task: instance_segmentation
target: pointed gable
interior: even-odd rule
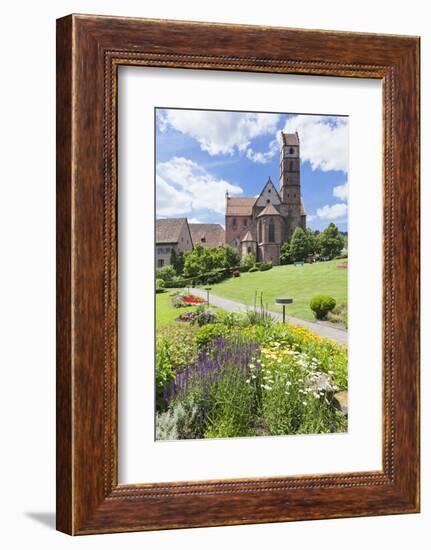
[[[297,132],[295,133],[286,133],[282,132],[283,144],[289,146],[299,146],[299,137]]]
[[[187,218],[168,218],[164,219],[156,219],[156,244],[165,243],[174,244],[179,242],[180,237],[181,233],[185,226],[187,226],[187,231],[189,231],[188,227]],[[191,235],[190,240],[191,242]]]
[[[241,242],[255,242],[255,240],[252,235],[250,231],[247,231],[243,238],[242,238]]]
[[[255,205],[259,207],[264,207],[268,204],[279,205],[281,204],[281,199],[276,188],[275,187],[271,179],[269,178],[256,201]]]
[[[266,207],[259,213],[258,218],[265,216],[281,216],[281,214],[279,211],[273,204],[270,203],[266,205]]]

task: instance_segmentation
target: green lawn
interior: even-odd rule
[[[165,292],[160,294],[156,294],[156,329],[162,326],[173,324],[177,323],[176,318],[181,314],[187,312],[195,311],[198,306],[191,306],[187,307],[175,308],[171,305],[171,298],[170,294],[174,291],[170,289]],[[217,310],[218,308],[211,306],[212,309]]]
[[[282,307],[275,304],[275,297],[286,296],[293,298],[293,304],[288,305],[286,309],[287,314],[307,320],[313,320],[313,314],[309,306],[310,299],[317,294],[328,294],[335,298],[338,305],[347,303],[347,270],[336,266],[343,260],[333,260],[326,262],[322,262],[300,266],[289,265],[276,267],[264,272],[244,273],[238,278],[232,278],[212,286],[212,294],[238,301],[246,304],[253,305],[256,291],[263,294],[264,303],[273,311],[282,311]]]

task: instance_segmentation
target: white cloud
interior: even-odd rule
[[[257,152],[253,150],[253,149],[249,147],[246,154],[249,159],[256,163],[266,164],[266,163],[270,162],[274,155],[278,154],[280,150],[280,146],[279,139],[276,138],[271,141],[269,145],[269,148],[267,152]]]
[[[201,148],[212,156],[223,154],[233,155],[237,151],[246,152],[252,139],[265,134],[273,134],[276,130],[280,115],[265,113],[248,113],[168,109],[162,112],[158,112],[157,121],[160,131],[164,131],[169,126],[197,140]]]
[[[300,152],[302,161],[309,161],[313,170],[319,169],[323,171],[337,170],[348,171],[348,119],[344,117],[332,117],[301,115],[297,115],[287,120],[283,131],[291,133],[298,132],[300,140]]]
[[[323,171],[340,170],[347,172],[348,168],[348,119],[344,117],[331,117],[308,115],[298,115],[290,118],[286,121],[283,131],[290,133],[298,132],[300,139],[300,151],[302,162],[309,161],[313,170],[319,169]],[[277,130],[276,137],[270,143],[267,152],[257,152],[248,147],[247,152],[247,157],[254,162],[265,164],[269,162],[273,157],[279,153],[281,145],[281,134]]]
[[[333,188],[333,196],[341,200],[346,201],[347,201],[348,197],[348,184],[347,182],[344,184],[340,185]]]
[[[232,195],[237,195],[243,192],[242,188],[222,179],[217,179],[195,162],[182,157],[174,157],[166,162],[158,163],[156,171],[156,198],[157,216],[179,216],[198,209],[208,209],[223,215],[225,210],[225,196],[226,190]]]
[[[326,220],[333,220],[345,217],[347,214],[347,205],[344,203],[337,203],[330,206],[326,205],[321,208],[318,208],[316,213],[318,218]]]

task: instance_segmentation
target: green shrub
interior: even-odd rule
[[[174,267],[172,265],[168,265],[156,269],[156,279],[163,279],[165,282],[170,281],[176,276],[176,272]]]
[[[347,329],[348,325],[348,317],[347,304],[343,303],[344,304],[337,305],[333,310],[328,313],[328,319],[333,322],[343,324]]]
[[[189,307],[192,305],[183,301],[183,296],[177,292],[177,293],[174,294],[171,299],[171,303],[174,308]]]
[[[156,366],[155,370],[156,380],[156,388],[157,400],[160,401],[164,387],[174,379],[174,374],[175,368],[172,359],[172,352],[170,344],[167,338],[161,337],[156,340]]]
[[[210,273],[209,273],[206,280],[206,284],[210,285],[215,284],[216,284],[222,281],[226,276],[223,272],[219,271],[215,271]]]
[[[246,324],[246,317],[244,313],[234,312],[230,312],[219,310],[216,323],[224,325],[230,329],[245,326]]]
[[[248,271],[253,267],[254,267],[256,263],[256,259],[253,253],[249,253],[245,254],[240,263],[240,270],[243,271]]]
[[[189,283],[181,277],[175,276],[170,280],[166,281],[165,282],[165,288],[182,288],[187,287]]]
[[[163,279],[159,278],[157,278],[156,281],[156,288],[164,288],[165,286],[165,281]]]
[[[229,332],[227,327],[223,325],[219,324],[208,324],[200,328],[196,337],[196,342],[199,349],[203,349],[207,347],[213,340],[226,336]]]
[[[265,271],[271,269],[273,266],[272,262],[270,261],[266,262],[261,262],[258,268],[260,272],[261,271]]]
[[[216,322],[217,316],[216,312],[210,308],[204,305],[201,305],[196,308],[195,315],[192,321],[193,324],[196,324],[201,327],[205,325],[211,324]]]
[[[249,269],[249,273],[255,272],[259,271],[258,267],[255,266]]]
[[[166,440],[189,439],[193,437],[193,430],[198,410],[196,406],[185,401],[186,402],[174,402],[167,411],[161,413],[157,413],[156,418],[156,440]]]
[[[310,301],[310,309],[314,312],[315,318],[321,320],[326,318],[327,314],[335,308],[336,302],[334,298],[328,295],[315,295]]]

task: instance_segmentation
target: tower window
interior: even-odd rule
[[[294,153],[294,149],[291,147],[289,150],[289,154],[293,154]]]
[[[232,221],[233,228],[234,227],[236,227],[237,223],[237,221],[235,217]]]
[[[269,204],[270,202],[269,198],[268,200],[267,198],[266,203]]]
[[[247,226],[247,220],[248,219],[244,218],[243,223],[244,226]]]
[[[292,171],[293,169],[293,163],[291,160],[289,163],[289,171]]]
[[[273,221],[271,220],[269,224],[268,239],[269,242],[271,243],[275,242],[275,226]]]

